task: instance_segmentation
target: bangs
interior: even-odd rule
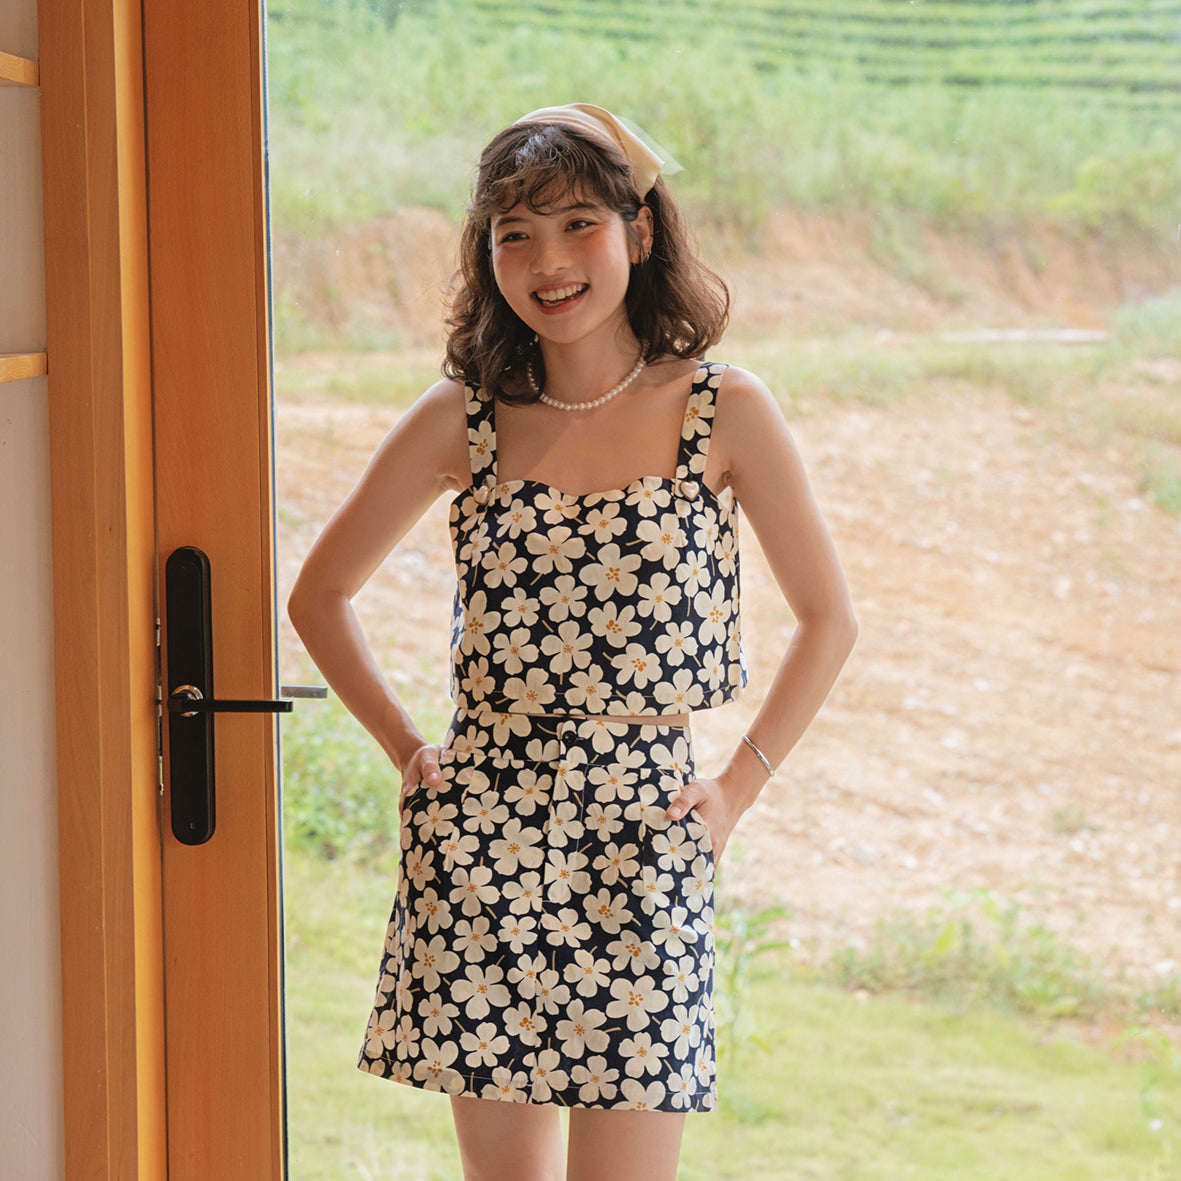
[[[638,210],[640,203],[625,156],[605,143],[601,144],[561,124],[528,124],[509,127],[489,145],[482,157],[470,215],[483,222],[522,203],[534,214],[568,201],[595,202],[622,214]]]

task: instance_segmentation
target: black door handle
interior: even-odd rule
[[[265,712],[278,713],[287,713],[292,711],[294,701],[285,699],[259,700],[228,699],[216,700],[207,699],[196,686],[186,684],[173,689],[168,700],[168,712],[189,718],[199,714],[220,712],[235,713]]]
[[[165,565],[165,603],[169,694],[167,698],[171,827],[176,840],[188,845],[199,845],[211,839],[216,825],[215,794],[214,714],[221,712],[291,712],[291,700],[263,700],[217,699],[214,693],[210,563],[204,551],[188,545],[171,552]]]

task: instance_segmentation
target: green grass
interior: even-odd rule
[[[681,1181],[736,1179],[918,1181],[1169,1181],[1181,1174],[1181,1059],[1168,1039],[1154,1029],[1130,1023],[1115,1044],[1090,1046],[1072,1039],[1063,1027],[976,1005],[960,1008],[895,995],[869,996],[806,979],[785,961],[764,955],[744,1001],[759,1038],[746,1038],[723,1062],[720,1112],[688,1120]],[[364,1075],[353,1068],[373,994],[376,969],[395,882],[393,863],[343,864],[296,852],[286,860],[289,1131],[293,1181],[451,1181],[460,1177],[446,1099]]]
[[[499,18],[473,37],[473,12],[461,1],[400,8],[392,23],[352,0],[277,0],[270,7],[269,50],[273,211],[278,225],[318,234],[322,226],[367,220],[398,204],[432,205],[457,218],[464,206],[472,165],[491,133],[530,108],[587,98],[634,117],[686,167],[672,182],[699,222],[756,225],[769,208],[786,205],[916,213],[944,227],[1007,226],[1032,218],[1056,223],[1079,233],[1145,233],[1167,243],[1181,193],[1175,146],[1181,133],[1181,102],[1141,111],[1105,93],[1016,86],[955,86],[936,80],[902,86],[877,84],[847,64],[780,57],[759,64],[729,27],[735,6],[704,7],[693,20],[663,21],[656,42],[614,36],[601,20],[589,31],[568,20],[553,27]],[[938,61],[947,51],[932,47],[924,55]]]

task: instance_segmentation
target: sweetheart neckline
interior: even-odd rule
[[[534,479],[516,479],[484,485],[471,484],[457,493],[457,498],[467,495],[473,497],[476,487],[489,487],[494,494],[497,490],[530,486],[536,487],[570,500],[583,500],[593,497],[609,496],[613,494],[627,495],[638,485],[645,484],[649,481],[665,485],[675,485],[680,482],[679,478],[654,475],[644,475],[635,478],[622,488],[613,488],[580,493],[567,492],[543,481]],[[697,480],[700,496],[709,496],[718,507],[722,507],[722,496],[728,491],[732,491],[729,485],[719,493],[708,487],[703,481]]]

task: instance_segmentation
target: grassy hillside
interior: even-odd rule
[[[273,207],[279,225],[305,229],[367,220],[398,204],[429,205],[458,216],[466,196],[472,162],[491,132],[527,109],[559,101],[596,101],[632,116],[686,166],[674,185],[698,217],[741,227],[758,223],[768,209],[783,205],[913,212],[942,226],[975,229],[1046,220],[1085,234],[1149,234],[1167,243],[1181,204],[1181,2],[1062,0],[1052,3],[903,3],[899,0],[741,0],[723,5],[702,0],[549,0],[545,3],[436,0],[415,4],[378,0],[274,0],[269,27]]]

